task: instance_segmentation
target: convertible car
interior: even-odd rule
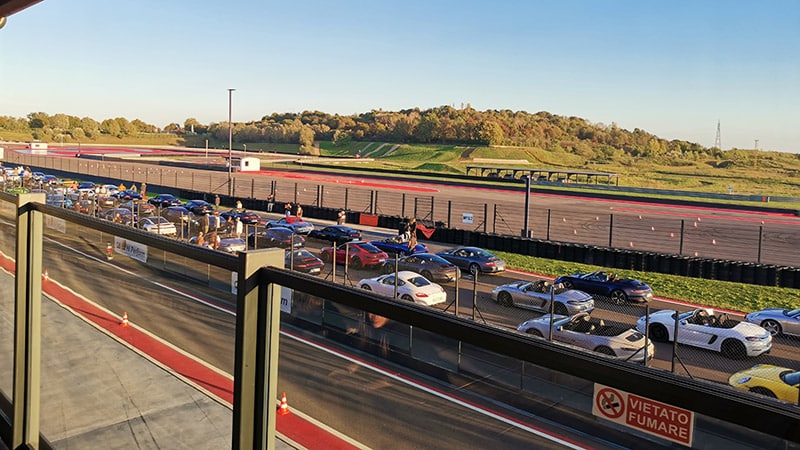
[[[649,315],[649,335],[654,341],[663,342],[673,341],[675,324],[677,313],[678,329],[678,343],[711,350],[719,352],[730,358],[742,358],[746,356],[754,357],[770,351],[772,342],[772,336],[770,332],[759,326],[748,322],[740,322],[729,319],[727,314],[715,314],[713,310],[701,308],[681,313],[671,310],[661,310]],[[637,330],[644,333],[646,316],[642,316],[637,322]]]
[[[644,303],[650,301],[653,296],[651,288],[647,285],[639,280],[620,278],[609,272],[601,271],[595,271],[588,273],[577,272],[571,275],[557,278],[554,282],[562,284],[567,288],[574,288],[592,294],[603,296],[609,298],[614,304],[624,304],[628,302]]]
[[[770,332],[773,336],[780,335],[787,335],[800,336],[800,309],[767,308],[746,315],[745,320],[759,325]]]
[[[640,332],[631,328],[606,325],[603,320],[593,318],[587,313],[580,313],[571,317],[559,315],[553,316],[552,332],[554,340],[610,356],[619,359],[637,362],[644,362],[646,355],[647,361],[653,358],[655,350],[654,344],[650,341],[646,341],[645,336]],[[519,331],[541,337],[549,335],[552,317],[548,314],[541,317],[524,322],[517,327]]]
[[[427,253],[428,251],[427,247],[423,244],[419,243],[416,244],[413,249],[410,249],[408,241],[402,239],[402,236],[398,235],[387,239],[370,241],[371,244],[390,255],[396,254],[403,256],[416,253]]]
[[[751,368],[740,371],[731,375],[729,379],[729,384],[735,388],[767,396],[791,403],[798,404],[800,396],[800,371],[768,364],[758,364]]]
[[[496,287],[492,292],[492,299],[499,304],[506,306],[512,306],[546,313],[550,312],[551,304],[550,288],[552,284],[542,280],[536,281],[518,281]],[[553,310],[555,314],[568,315],[592,311],[594,307],[594,301],[591,295],[577,290],[566,290],[558,287],[555,289]]]
[[[436,254],[463,270],[468,270],[470,274],[483,273],[492,273],[503,272],[505,269],[505,262],[493,254],[483,249],[475,247],[458,247],[460,248],[450,249]]]

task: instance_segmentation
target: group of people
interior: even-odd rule
[[[218,249],[221,241],[221,237],[217,231],[213,231],[208,235],[208,239],[206,241],[206,236],[204,232],[200,231],[197,236],[196,243],[197,245],[202,247],[207,246],[212,249]]]

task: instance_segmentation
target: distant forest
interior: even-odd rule
[[[316,153],[313,144],[316,140],[332,141],[336,145],[344,145],[354,141],[368,141],[475,146],[509,146],[532,147],[552,151],[564,151],[588,157],[603,155],[611,157],[621,151],[630,156],[698,159],[722,157],[720,150],[681,140],[665,140],[638,128],[630,132],[615,125],[593,124],[582,118],[559,116],[546,112],[530,113],[522,111],[500,110],[477,111],[469,106],[459,108],[441,106],[424,110],[410,109],[394,112],[378,110],[348,116],[312,111],[268,115],[257,121],[233,124],[233,138],[234,142],[297,143],[303,153]],[[136,119],[130,121],[124,118],[105,119],[100,122],[88,117],[81,118],[64,114],[50,115],[37,111],[24,118],[0,116],[0,131],[29,132],[33,138],[45,141],[90,141],[108,137],[134,137],[145,134],[166,133],[181,135],[203,135],[217,142],[228,142],[228,122],[202,124],[194,118],[187,118],[183,124],[171,123],[161,128]]]

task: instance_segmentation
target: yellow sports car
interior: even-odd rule
[[[796,371],[791,369],[767,364],[760,364],[748,369],[746,369],[733,374],[729,379],[729,384],[736,388],[779,399],[780,400],[797,404],[800,397],[800,371]]]

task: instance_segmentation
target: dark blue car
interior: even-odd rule
[[[588,273],[577,272],[571,275],[557,278],[554,282],[562,284],[565,288],[580,290],[595,295],[602,296],[608,298],[615,304],[624,304],[628,302],[643,303],[648,302],[653,296],[652,289],[640,280],[621,278],[612,273],[600,270]]]
[[[428,251],[427,247],[423,244],[419,243],[415,245],[413,249],[410,249],[408,243],[394,237],[389,239],[370,241],[371,244],[390,255],[392,254],[405,255],[417,253],[427,253]]]

